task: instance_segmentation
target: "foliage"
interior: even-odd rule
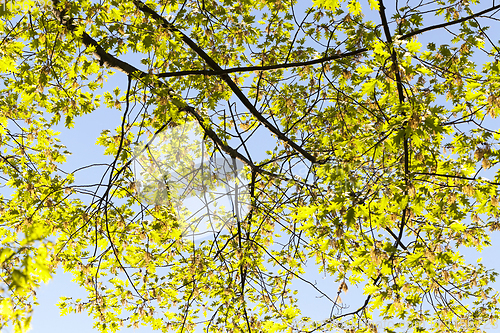
[[[122,326],[146,324],[158,330],[186,332],[202,326],[206,332],[255,332],[372,331],[376,317],[393,320],[388,330],[471,332],[498,318],[498,296],[491,286],[496,274],[479,263],[469,265],[457,249],[461,246],[480,248],[489,245],[489,231],[499,229],[498,185],[499,133],[491,128],[500,108],[498,45],[488,34],[488,24],[495,24],[500,6],[464,0],[444,0],[415,3],[368,1],[224,0],[146,1],[137,0],[65,1],[7,1],[0,14],[1,146],[0,164],[5,191],[0,199],[1,221],[0,274],[4,290],[0,302],[1,325],[14,325],[19,332],[27,329],[38,286],[60,267],[74,274],[76,284],[88,292],[86,299],[75,300],[69,295],[59,303],[63,313],[85,311],[95,318],[98,330],[112,333]],[[178,215],[167,185],[157,189],[162,201],[141,196],[137,177],[132,168],[140,144],[185,123],[195,124],[206,140],[203,153],[243,162],[250,204],[244,216],[236,216],[212,237],[194,241],[184,234],[185,220]],[[75,178],[83,168],[96,168],[81,157],[81,168],[68,172],[63,166],[69,152],[58,138],[58,127],[72,128],[79,117],[93,112],[99,107],[118,109],[124,114],[116,131],[104,129],[97,141],[112,159],[98,184],[78,183]],[[330,315],[320,320],[306,316],[296,293],[298,281],[329,301]],[[164,152],[182,166],[195,162],[183,159],[187,153],[172,146]],[[311,269],[336,281],[326,288],[315,285]],[[344,306],[345,294],[358,286],[365,295]]]

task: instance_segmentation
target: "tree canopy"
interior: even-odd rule
[[[60,269],[74,273],[74,283],[88,293],[84,300],[68,296],[60,301],[61,313],[87,312],[101,332],[114,332],[125,326],[147,325],[163,332],[289,332],[376,331],[376,318],[391,319],[386,331],[475,332],[499,317],[498,295],[492,287],[496,273],[480,263],[469,264],[460,252],[463,247],[481,248],[490,245],[490,232],[500,228],[497,165],[499,161],[497,118],[500,111],[499,43],[488,29],[498,28],[500,3],[472,0],[387,1],[301,0],[123,0],[35,1],[6,1],[0,9],[0,164],[2,185],[0,243],[0,327],[12,324],[19,332],[28,329],[38,287]],[[89,164],[86,156],[78,156],[79,168],[66,168],[67,144],[58,138],[62,127],[71,131],[80,118],[102,107],[121,111],[114,129],[103,128],[96,142],[109,157],[103,165]],[[313,318],[299,296],[301,287],[321,299],[322,318]],[[84,181],[77,175],[90,169],[99,179],[97,183]],[[314,276],[327,276],[330,284],[317,284]]]

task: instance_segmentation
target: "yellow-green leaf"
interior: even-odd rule
[[[347,6],[349,10],[349,12],[353,14],[354,15],[359,15],[361,12],[361,6],[359,2],[355,0],[351,0],[348,4]]]
[[[449,226],[452,230],[456,232],[460,232],[466,229],[467,227],[464,225],[460,223],[456,222],[453,223]]]
[[[420,48],[422,47],[422,44],[413,39],[407,43],[406,46],[407,50],[413,54],[420,52]]]
[[[308,206],[306,207],[301,207],[297,208],[297,211],[295,217],[298,219],[305,219],[311,216],[317,211],[318,207],[316,206]]]
[[[372,284],[369,284],[364,287],[364,294],[369,295],[373,294],[379,290],[380,289],[379,287]]]

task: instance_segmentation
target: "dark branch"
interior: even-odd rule
[[[255,118],[274,134],[282,141],[286,143],[302,156],[313,163],[324,163],[327,161],[320,161],[300,146],[274,126],[260,113],[236,84],[226,73],[219,75]],[[150,15],[161,24],[162,27],[170,31],[178,33],[183,41],[214,70],[219,71],[224,71],[213,59],[190,38],[153,10],[139,0],[135,0],[134,3],[138,9],[145,13],[146,15]]]
[[[170,88],[164,82],[158,82],[159,87],[167,89],[173,103],[179,110],[187,113],[194,117],[207,135],[218,147],[232,157],[238,159],[247,165],[253,170],[261,173],[262,169],[256,166],[247,158],[221,140],[215,131],[210,128],[203,117],[197,112],[195,108],[189,105]],[[105,65],[109,67],[117,69],[129,75],[138,79],[143,79],[150,75],[127,63],[110,54],[103,49],[96,40],[95,40],[84,31],[81,36],[83,44],[88,47],[94,47],[94,54],[99,61],[101,65]],[[72,20],[65,15],[65,13],[57,8],[59,1],[53,1],[53,12],[59,20],[69,31],[74,32],[78,26],[73,24]]]
[[[361,48],[361,49],[323,57],[317,59],[301,62],[296,62],[270,65],[260,66],[237,67],[233,68],[217,70],[191,70],[174,72],[162,73],[155,75],[160,78],[177,77],[189,75],[198,75],[217,76],[225,74],[259,71],[265,71],[269,70],[302,67],[320,64],[331,61],[339,60],[361,54],[370,50],[366,48]],[[448,22],[431,26],[421,29],[415,30],[398,38],[401,40],[405,40],[417,35],[437,29],[455,25],[474,18],[478,17],[495,10],[500,9],[500,5],[497,5],[472,15]]]
[[[427,27],[422,29],[416,30],[407,34],[403,35],[400,39],[407,39],[425,32],[457,24],[461,23],[466,21],[483,15],[487,13],[495,10],[500,9],[500,5],[496,5],[472,15],[467,16],[459,19],[444,23],[430,26]]]
[[[175,72],[163,73],[155,75],[160,78],[171,77],[176,77],[188,75],[198,75],[219,76],[225,74],[246,72],[259,71],[265,71],[269,70],[302,67],[319,64],[334,60],[338,60],[351,57],[369,51],[365,48],[324,57],[317,59],[302,62],[298,62],[260,66],[239,67],[226,69],[214,70],[192,70]]]
[[[395,74],[396,83],[398,94],[399,103],[403,105],[405,99],[401,75],[400,74],[398,60],[396,52],[394,49],[393,42],[385,12],[385,7],[382,0],[379,0],[379,5],[380,7],[379,12],[381,19],[388,46],[391,50],[391,57],[393,70]],[[405,183],[406,187],[405,192],[408,196],[409,178],[409,142],[407,135],[405,134],[403,142],[404,158],[404,167]],[[409,214],[408,203],[402,213],[398,236],[395,242],[396,247],[400,244],[402,244],[401,240],[403,236],[405,225]],[[407,114],[403,112],[403,117]]]

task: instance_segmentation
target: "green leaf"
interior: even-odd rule
[[[371,295],[377,292],[377,291],[381,288],[372,284],[367,284],[364,288],[364,292],[363,294],[367,295]]]
[[[355,210],[353,208],[349,208],[346,215],[345,219],[347,227],[351,227],[355,222]]]
[[[334,10],[337,8],[338,8],[339,4],[338,0],[313,0],[313,4],[318,7],[327,9]]]
[[[374,79],[370,79],[370,80],[363,84],[362,93],[369,96],[374,94],[375,90],[376,87],[380,87],[381,85],[381,84],[378,80]]]
[[[14,73],[17,72],[17,68],[16,63],[12,58],[8,57],[4,57],[0,58],[0,72],[10,72]]]
[[[10,259],[14,255],[14,251],[12,249],[8,248],[4,248],[0,249],[0,264],[3,264],[6,260]]]
[[[373,11],[374,10],[378,11],[379,9],[379,1],[377,0],[368,0],[369,5],[370,3],[370,7]]]
[[[358,1],[354,0],[349,1],[349,2],[347,6],[349,10],[349,12],[353,14],[354,15],[358,15],[360,14],[362,9],[361,6]]]
[[[406,45],[406,47],[410,53],[415,54],[419,52],[422,46],[422,44],[418,42],[414,39],[411,39]]]
[[[12,280],[14,288],[19,289],[26,289],[28,285],[28,278],[24,273],[17,269],[14,269],[12,272]]]
[[[466,229],[467,227],[461,223],[455,222],[449,225],[449,226],[452,230],[456,232],[460,232]]]
[[[406,259],[411,268],[412,267],[419,264],[419,259],[423,257],[423,253],[414,253],[412,254],[407,256]]]
[[[356,70],[359,74],[364,75],[365,75],[369,74],[373,72],[373,69],[366,66],[360,66],[362,67],[358,67]]]
[[[303,220],[308,218],[312,216],[317,211],[318,207],[316,206],[307,206],[305,207],[301,207],[297,208],[295,217],[298,219]]]
[[[277,323],[270,321],[265,321],[262,325],[266,332],[271,332],[271,333],[284,331],[287,327],[286,325]]]

